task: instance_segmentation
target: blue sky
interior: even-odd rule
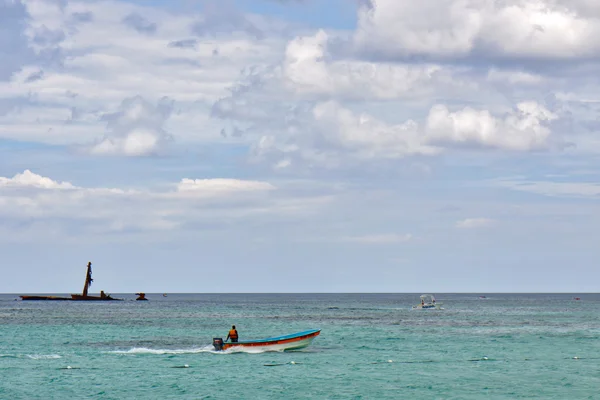
[[[597,291],[600,221],[600,153],[598,79],[600,7],[585,0],[511,0],[500,3],[489,0],[360,1],[348,0],[110,1],[0,0],[0,73],[0,292],[79,292],[87,261],[93,261],[96,291],[116,292],[593,292]]]

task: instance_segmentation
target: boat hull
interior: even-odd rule
[[[22,295],[24,296],[19,296],[22,300],[29,301],[64,301],[73,300],[70,298],[61,297],[55,296],[32,296]]]
[[[69,298],[65,297],[51,296],[32,296],[26,295],[18,296],[24,301],[119,301],[123,299],[116,299],[109,296],[105,297],[93,296],[85,296],[72,294]]]
[[[310,345],[314,339],[320,334],[320,330],[311,330],[289,335],[253,341],[248,341],[223,343],[223,350],[235,349],[246,350],[269,351],[287,351],[301,349]]]
[[[415,306],[413,306],[413,308],[418,309],[441,309],[442,303],[438,303],[434,304],[423,304],[425,305],[420,304]]]
[[[116,299],[109,296],[102,297],[98,296],[85,296],[76,294],[72,294],[71,296],[71,300],[80,301],[118,301],[123,299]]]

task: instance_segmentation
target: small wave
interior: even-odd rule
[[[289,361],[291,362],[283,363],[276,363],[262,364],[265,366],[270,367],[279,366],[292,365],[303,364],[293,361]]]
[[[496,360],[491,360],[487,357],[485,356],[481,358],[476,358],[467,360],[467,361],[472,362],[489,361],[494,361]]]
[[[62,358],[61,356],[56,354],[44,355],[32,354],[34,355],[25,355],[25,357],[36,360],[51,359],[58,359]]]

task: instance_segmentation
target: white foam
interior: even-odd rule
[[[136,347],[129,350],[123,350],[111,351],[108,353],[119,354],[152,354],[156,355],[173,354],[192,354],[210,352],[214,352],[214,347],[211,345],[200,348],[182,349],[153,349],[142,347]]]
[[[196,354],[201,353],[224,354],[240,353],[257,354],[269,351],[275,351],[275,350],[268,350],[257,348],[253,348],[235,347],[220,351],[216,351],[212,345],[208,345],[203,347],[186,349],[153,349],[142,347],[135,347],[129,350],[121,350],[109,351],[108,353],[116,354],[133,355],[146,354],[159,355]],[[276,350],[276,352],[283,352],[279,350]]]
[[[26,355],[27,358],[38,360],[45,359],[58,359],[63,358],[59,355],[54,354],[48,355],[39,355],[35,354],[33,355]]]
[[[238,347],[236,346],[223,351],[217,353],[223,353],[228,354],[235,353],[239,353],[258,354],[268,352],[283,352],[283,350],[277,350],[261,348],[243,347]]]

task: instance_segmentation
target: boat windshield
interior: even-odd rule
[[[431,303],[436,300],[435,299],[433,295],[427,294],[425,294],[420,296],[421,300],[425,303]]]

